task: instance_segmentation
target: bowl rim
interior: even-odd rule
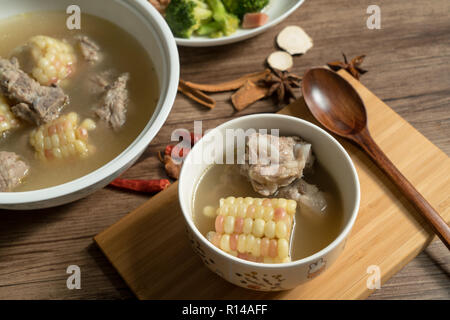
[[[241,34],[234,34],[214,39],[205,37],[195,38],[191,38],[187,39],[183,38],[175,37],[176,42],[179,46],[192,47],[205,47],[220,46],[234,43],[249,39],[258,35],[277,25],[288,17],[303,4],[306,0],[297,0],[297,2],[289,9],[273,20],[262,26],[253,29],[249,29],[248,32]]]
[[[175,40],[166,22],[156,9],[148,2],[144,0],[115,0],[122,3],[123,7],[140,16],[146,24],[154,30],[158,45],[163,53],[163,60],[166,64],[165,72],[168,71],[165,83],[160,83],[162,94],[153,114],[139,135],[129,144],[127,148],[114,158],[99,168],[83,176],[65,183],[47,188],[35,190],[19,192],[0,192],[0,205],[23,205],[48,201],[64,197],[93,186],[118,172],[142,153],[164,124],[173,106],[177,94],[180,69],[178,50]],[[133,36],[131,33],[124,29],[128,33]],[[150,52],[146,51],[150,57]]]
[[[202,243],[218,254],[237,263],[250,267],[277,269],[284,269],[306,264],[326,255],[340,245],[348,236],[356,220],[359,211],[360,203],[360,185],[357,172],[352,160],[345,149],[336,139],[323,129],[310,122],[293,116],[267,113],[261,113],[263,114],[247,115],[228,121],[209,131],[205,136],[209,137],[218,130],[247,119],[258,118],[266,118],[275,121],[279,119],[286,119],[290,121],[294,121],[301,125],[309,127],[323,135],[336,145],[343,154],[350,166],[350,170],[355,185],[356,199],[349,219],[340,233],[333,241],[319,251],[307,257],[289,262],[274,264],[268,264],[240,259],[219,249],[206,239],[194,224],[193,220],[188,217],[190,212],[181,199],[181,189],[185,181],[185,175],[184,173],[188,171],[187,166],[183,165],[180,174],[178,189],[178,199],[182,210],[183,216],[190,229],[201,239]],[[199,144],[196,144],[188,154],[185,160],[185,164],[189,162]]]

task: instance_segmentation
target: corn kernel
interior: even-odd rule
[[[255,238],[254,236],[250,234],[250,235],[247,236],[246,243],[246,252],[250,252],[252,251],[255,244],[256,239]]]
[[[59,136],[57,134],[53,134],[51,137],[51,141],[52,145],[54,148],[59,147]]]
[[[255,215],[254,217],[255,219],[259,219],[263,218],[264,214],[264,207],[262,206],[258,206],[255,211]]]
[[[280,259],[284,259],[288,257],[289,253],[289,248],[288,241],[285,239],[279,239],[278,242],[278,256]]]
[[[287,227],[285,222],[283,221],[278,221],[276,224],[276,237],[280,239],[285,238],[287,238]]]
[[[87,148],[84,142],[79,140],[76,140],[74,143],[76,149],[79,154],[83,154],[87,152]]]
[[[276,223],[274,221],[270,221],[265,224],[264,234],[267,238],[271,239],[275,237],[275,235]]]
[[[252,247],[251,253],[253,256],[258,257],[260,256],[261,240],[260,238],[256,238],[254,242],[253,249]]]
[[[266,207],[264,208],[264,212],[263,219],[267,222],[273,220],[274,214],[274,209],[271,207]]]
[[[246,217],[250,218],[254,218],[255,217],[256,207],[255,205],[249,205],[247,208]]]
[[[243,233],[248,234],[250,234],[252,232],[253,224],[253,219],[249,218],[247,218],[244,220]]]
[[[286,209],[287,204],[287,200],[282,198],[278,199],[277,207],[280,207]]]
[[[231,196],[227,198],[226,198],[225,202],[230,205],[234,204],[235,200],[235,198]]]
[[[288,200],[287,203],[287,210],[288,214],[293,215],[291,214],[295,214],[297,206],[297,202],[294,200]]]
[[[238,211],[238,207],[235,205],[231,205],[229,209],[228,214],[232,216],[237,216]]]
[[[46,138],[45,136],[44,143],[44,148],[47,150],[52,148],[52,142],[50,137],[48,135]]]
[[[237,248],[239,253],[244,253],[246,249],[246,236],[244,234],[240,234],[238,238],[238,246]]]
[[[261,245],[260,254],[263,256],[268,256],[269,254],[269,239],[265,237],[261,241]]]
[[[203,210],[203,214],[207,217],[212,218],[216,216],[216,209],[214,207],[210,206],[206,206]]]
[[[244,203],[248,205],[251,205],[253,202],[253,198],[251,197],[247,197],[244,199]]]
[[[228,234],[224,234],[221,239],[220,242],[220,248],[223,250],[227,252],[231,252],[229,244],[230,240],[230,236]]]
[[[82,122],[80,126],[83,128],[84,128],[89,131],[96,129],[96,123],[91,119],[87,118]]]
[[[244,218],[246,215],[247,206],[243,203],[241,203],[237,205],[237,216],[240,217]]]
[[[228,205],[224,204],[225,205],[221,206],[220,210],[220,214],[224,216],[228,215],[229,213],[229,211],[230,207]]]
[[[59,159],[60,159],[62,158],[62,154],[60,149],[57,147],[52,150],[53,152],[54,157],[55,157]]]
[[[225,217],[224,226],[224,232],[228,234],[234,233],[232,232],[234,231],[235,217],[233,216],[227,216]]]
[[[60,149],[61,149],[62,157],[64,158],[68,158],[70,155],[70,153],[69,153],[67,145],[63,145]]]
[[[265,221],[261,219],[255,219],[253,224],[253,228],[252,232],[254,236],[259,238],[263,236],[264,233]]]

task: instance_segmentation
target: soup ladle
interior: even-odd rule
[[[349,139],[361,147],[372,159],[391,179],[394,184],[402,191],[405,196],[415,207],[450,251],[450,228],[438,213],[395,166],[375,142],[371,136],[367,126],[367,112],[363,101],[352,85],[336,73],[328,69],[322,68],[314,68],[307,71],[303,77],[302,86],[303,95],[307,106],[317,121],[330,131],[342,137]]]

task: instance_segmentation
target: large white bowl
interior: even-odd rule
[[[225,123],[207,133],[194,147],[189,153],[183,165],[179,181],[179,199],[181,207],[187,226],[188,235],[195,251],[201,256],[203,261],[208,261],[207,267],[228,281],[236,285],[255,290],[268,291],[277,291],[293,288],[321,274],[332,265],[344,248],[347,238],[356,219],[359,208],[360,198],[360,186],[356,170],[349,155],[336,139],[319,127],[309,122],[291,116],[272,114],[257,114],[238,118]],[[322,165],[331,175],[336,182],[341,195],[344,223],[339,235],[328,246],[308,257],[287,263],[277,264],[268,264],[252,262],[240,259],[217,248],[203,236],[194,224],[192,215],[193,197],[196,185],[204,172],[209,166],[208,161],[202,161],[206,154],[211,154],[218,142],[211,138],[217,135],[225,138],[230,129],[241,129],[245,131],[249,129],[279,129],[280,135],[291,135],[300,136],[312,144],[313,152]],[[233,139],[223,138],[222,146],[227,150],[232,152],[235,148]],[[251,275],[251,281],[245,279],[247,274]],[[222,159],[221,154],[217,154],[218,159]]]
[[[262,33],[276,25],[285,19],[303,4],[304,0],[271,0],[268,5],[263,11],[265,13],[269,16],[269,21],[264,25],[260,27],[252,29],[238,29],[237,32],[231,35],[217,38],[210,38],[203,36],[193,36],[188,39],[180,38],[176,38],[177,44],[181,46],[194,47],[204,47],[225,45],[245,40],[253,37]]]
[[[33,191],[0,193],[0,208],[9,209],[35,209],[56,206],[77,200],[84,197],[105,186],[134,163],[143,152],[164,123],[172,107],[176,96],[179,78],[179,62],[178,53],[175,41],[169,28],[159,13],[145,0],[22,0],[0,0],[0,19],[28,12],[49,11],[61,11],[66,12],[67,6],[75,4],[81,8],[81,12],[91,14],[113,22],[135,37],[151,58],[155,67],[160,86],[160,96],[158,104],[153,115],[141,133],[132,143],[129,147],[113,160],[95,171],[76,180],[54,187]]]

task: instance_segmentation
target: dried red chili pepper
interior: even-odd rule
[[[157,193],[165,189],[170,185],[170,181],[166,179],[138,180],[140,179],[124,179],[118,178],[110,183],[110,185],[123,189],[131,190],[140,192],[151,193]]]
[[[189,153],[190,149],[191,148],[185,148],[181,147],[178,145],[169,145],[165,148],[164,155],[170,156],[174,156],[174,155],[178,158],[183,158]]]
[[[164,153],[166,155],[171,155],[172,151],[174,147],[174,145],[170,145],[166,146]]]
[[[183,138],[181,144],[173,145],[167,145],[164,151],[164,155],[161,154],[161,152],[158,152],[158,157],[160,161],[164,164],[165,170],[168,176],[174,179],[178,179],[181,169],[182,163],[184,159],[190,151],[189,146],[183,146],[188,139],[190,140],[191,147],[202,138],[202,134],[195,134],[192,132],[189,133],[189,139],[186,135],[186,131],[179,133]]]
[[[173,158],[169,156],[164,156],[164,164],[165,170],[167,174],[170,178],[177,179],[178,179],[181,171],[182,163],[183,162],[175,162]]]
[[[192,132],[190,133],[191,137],[191,146],[193,146],[202,138],[202,134],[201,133],[196,135]]]

